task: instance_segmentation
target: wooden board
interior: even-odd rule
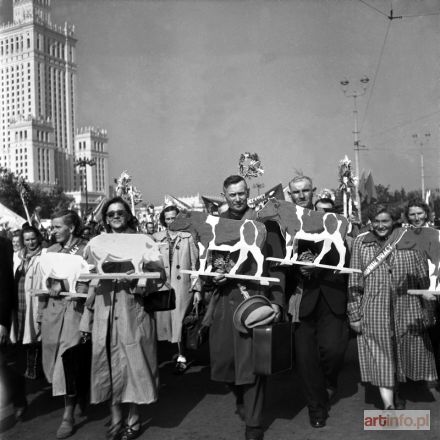
[[[260,282],[262,285],[266,285],[271,282],[274,283],[278,283],[281,281],[277,278],[269,277],[259,277],[251,275],[231,274],[226,273],[222,274],[214,272],[201,272],[189,270],[180,270],[181,273],[193,275],[198,276],[204,276],[215,277],[223,274],[225,278],[235,279],[242,280],[247,280]]]
[[[98,279],[98,280],[103,279],[110,279],[115,280],[126,279],[130,280],[135,279],[159,279],[161,276],[160,272],[144,272],[142,273],[129,273],[131,274],[123,273],[104,273],[96,274],[92,273],[88,274],[81,274],[79,278],[80,280],[84,281]]]
[[[316,267],[335,270],[341,273],[362,273],[362,271],[358,269],[349,268],[343,267],[345,268],[339,268],[336,266],[327,265],[323,264],[316,264],[312,262],[298,261],[293,261],[291,260],[287,261],[283,259],[271,257],[267,257],[267,261],[273,261],[278,262],[283,264],[281,265],[300,265]]]
[[[421,295],[426,293],[436,295],[440,295],[440,291],[424,290],[422,290],[408,289],[408,294],[417,295]]]

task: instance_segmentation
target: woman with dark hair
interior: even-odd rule
[[[19,235],[13,235],[26,245],[19,252],[19,265],[15,272],[15,306],[13,310],[10,338],[12,344],[10,348],[14,360],[12,369],[13,373],[14,388],[13,399],[16,418],[22,421],[27,407],[25,383],[25,378],[36,379],[38,372],[41,367],[40,327],[38,323],[39,297],[31,296],[31,290],[41,287],[41,277],[38,265],[38,258],[42,250],[42,237],[38,230],[30,225],[19,231]]]
[[[129,440],[138,437],[141,431],[139,405],[152,403],[157,400],[158,384],[158,374],[156,348],[156,329],[153,315],[145,311],[142,294],[135,282],[125,279],[114,280],[104,279],[97,285],[93,304],[89,304],[81,324],[81,331],[92,333],[91,403],[97,404],[106,401],[111,401],[111,424],[107,432],[107,440]],[[103,207],[102,216],[106,230],[113,234],[135,233],[133,216],[127,203],[119,196],[108,201]],[[125,273],[133,270],[133,264],[126,262],[103,262],[103,271],[110,273]],[[123,404],[129,404],[128,413],[124,427]],[[86,314],[93,316],[93,327],[88,327],[90,321]]]
[[[170,231],[168,227],[174,220],[179,212],[178,207],[171,205],[164,208],[160,214],[159,220],[166,230],[158,232],[153,235],[154,239],[159,243],[159,247],[165,267],[168,283],[175,290],[176,300],[176,305],[175,309],[170,311],[156,312],[157,332],[159,341],[165,340],[173,343],[177,343],[178,349],[175,368],[176,373],[184,373],[188,367],[182,342],[182,323],[189,306],[191,302],[198,303],[201,298],[201,287],[198,281],[192,282],[190,275],[180,273],[180,269],[191,270],[196,270],[196,265],[198,261],[198,252],[192,236],[189,232],[175,231]]]
[[[348,312],[351,328],[358,333],[357,338],[362,381],[378,386],[385,410],[391,408],[404,409],[405,402],[399,393],[399,383],[406,382],[407,378],[416,381],[431,381],[437,379],[434,357],[427,329],[434,324],[434,307],[432,303],[418,296],[407,294],[408,289],[425,289],[429,286],[428,265],[426,258],[418,251],[410,249],[397,249],[395,245],[404,230],[400,229],[394,230],[396,217],[392,211],[384,206],[378,206],[370,218],[372,222],[372,231],[360,235],[354,240],[350,266],[362,272],[350,274]]]
[[[84,310],[84,300],[71,300],[59,294],[63,291],[69,291],[70,287],[65,280],[48,279],[49,299],[42,313],[41,331],[43,354],[43,369],[47,379],[52,385],[52,392],[54,396],[64,396],[65,406],[61,424],[56,434],[57,438],[65,438],[71,436],[74,430],[74,411],[77,401],[77,395],[67,395],[66,378],[63,366],[62,355],[67,349],[77,345],[81,340],[81,333],[79,329],[80,320]],[[67,253],[73,255],[82,255],[87,242],[78,236],[81,230],[81,220],[76,212],[69,210],[65,210],[55,213],[52,217],[52,228],[56,243],[47,249],[47,252]],[[88,285],[84,282],[78,282],[74,289],[79,293],[87,293]]]
[[[409,224],[414,227],[417,228],[428,226],[430,210],[428,205],[421,200],[414,199],[407,204],[405,208],[405,216]]]
[[[22,251],[23,247],[22,234],[22,230],[18,230],[13,232],[12,237],[12,244],[14,253],[13,258],[14,265],[13,269],[14,271],[14,275],[21,262],[20,255],[20,251]]]

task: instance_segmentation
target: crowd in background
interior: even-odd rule
[[[100,223],[93,222],[83,225],[77,213],[67,210],[54,213],[51,228],[44,228],[36,221],[15,231],[4,230],[1,244],[4,249],[12,248],[11,271],[14,277],[10,288],[3,279],[3,290],[11,288],[14,293],[12,320],[7,317],[0,324],[8,328],[8,335],[2,334],[2,343],[8,342],[8,349],[2,351],[2,363],[14,368],[9,380],[17,420],[23,420],[27,409],[26,382],[42,375],[52,384],[53,396],[64,396],[65,408],[56,438],[68,438],[75,430],[75,406],[86,412],[87,403],[110,402],[111,422],[106,434],[108,439],[129,440],[138,436],[141,428],[139,405],[154,402],[158,397],[157,340],[176,344],[175,372],[182,375],[189,366],[182,338],[183,321],[192,308],[202,302],[211,308],[210,325],[211,377],[216,380],[228,383],[236,397],[237,412],[246,424],[246,440],[261,440],[263,436],[262,421],[265,379],[252,373],[249,364],[250,336],[239,333],[232,326],[232,312],[242,299],[243,285],[226,281],[220,269],[215,280],[194,279],[180,274],[180,269],[196,270],[198,266],[198,249],[191,233],[169,229],[180,210],[174,205],[165,206],[160,215],[158,224],[153,221],[139,222],[124,199],[116,197],[104,204]],[[407,378],[436,384],[439,358],[438,308],[436,298],[407,295],[407,288],[427,289],[429,283],[427,258],[414,250],[394,250],[370,276],[358,273],[348,276],[305,266],[292,269],[273,267],[270,272],[282,281],[267,294],[278,319],[294,321],[296,360],[308,406],[311,426],[318,428],[324,426],[332,399],[337,390],[337,380],[349,335],[349,328],[357,336],[362,381],[378,386],[385,408],[402,408],[406,406],[399,387]],[[103,232],[116,233],[148,234],[158,245],[165,265],[161,288],[175,291],[176,304],[173,310],[152,312],[146,309],[139,287],[130,280],[103,280],[96,288],[80,281],[75,288],[77,292],[88,293],[87,301],[69,301],[59,295],[70,287],[62,280],[49,280],[49,296],[34,296],[29,293],[42,287],[37,261],[42,253],[51,252],[83,255],[87,241]],[[433,226],[429,207],[419,199],[410,202],[402,215],[382,206],[375,206],[366,224],[359,224],[355,215],[350,218],[352,225],[346,245],[351,254],[351,267],[363,270],[390,242],[397,227],[423,228]],[[256,218],[256,212],[247,206],[249,190],[243,177],[231,176],[223,184],[227,209],[220,215],[232,219]],[[293,205],[328,213],[336,212],[331,198],[315,199],[311,178],[299,175],[289,183]],[[63,353],[79,345],[83,356],[90,359],[90,375],[82,384],[75,378]],[[319,244],[301,244],[298,252],[300,261],[312,261],[319,252]],[[273,256],[283,256],[284,242],[268,223],[268,241],[272,240]],[[126,272],[132,269],[129,263],[106,263],[106,272]],[[260,292],[251,282],[247,288],[251,296]],[[334,265],[334,254],[322,263]]]

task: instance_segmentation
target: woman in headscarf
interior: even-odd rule
[[[175,290],[176,300],[176,308],[170,311],[156,312],[157,332],[159,341],[165,340],[177,344],[178,350],[175,367],[176,373],[184,373],[188,367],[182,340],[182,322],[191,303],[197,304],[201,299],[201,287],[197,278],[194,283],[189,274],[183,274],[179,270],[196,270],[196,265],[198,261],[198,252],[191,233],[179,231],[170,231],[168,227],[174,220],[180,210],[174,205],[168,205],[161,213],[159,219],[165,230],[155,233],[153,237],[158,242],[164,263],[168,284]]]
[[[437,376],[432,348],[427,329],[434,324],[433,303],[415,295],[408,295],[408,289],[425,289],[429,286],[428,265],[426,258],[418,251],[410,249],[397,249],[394,245],[403,229],[393,231],[397,220],[393,212],[385,206],[378,206],[371,216],[372,231],[360,235],[354,240],[350,266],[362,272],[350,274],[348,312],[351,328],[358,333],[357,338],[362,381],[378,386],[385,409],[404,409],[405,401],[399,393],[399,384],[409,379],[416,381],[427,381],[436,380]]]

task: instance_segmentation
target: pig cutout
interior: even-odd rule
[[[103,262],[115,262],[130,261],[134,266],[136,273],[142,273],[144,262],[150,270],[163,270],[164,267],[158,245],[150,236],[141,234],[108,233],[99,235],[91,239],[85,248],[84,255],[91,258],[96,266],[98,273],[104,273],[102,268]]]
[[[47,280],[50,278],[62,280],[66,280],[69,285],[69,293],[76,293],[75,288],[78,280],[81,274],[89,273],[89,266],[85,260],[79,255],[47,252],[39,257],[39,265],[42,276],[42,283],[43,289],[47,284]]]

